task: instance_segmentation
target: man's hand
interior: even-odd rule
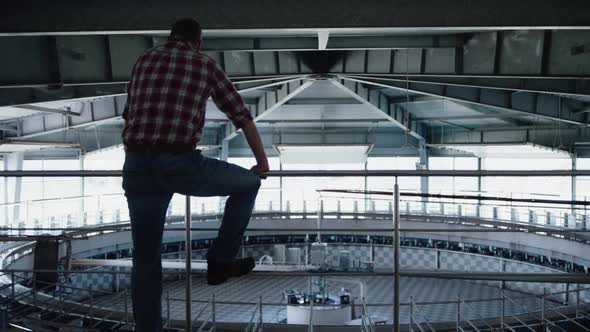
[[[260,176],[260,178],[265,179],[266,179],[266,176],[263,176],[264,173],[270,170],[268,164],[258,164],[256,165],[255,165],[249,170]]]
[[[253,172],[258,175],[263,179],[267,177],[261,175],[269,170],[269,166],[267,158],[257,129],[253,121],[251,121],[242,128],[245,137],[253,153],[256,160],[257,164],[250,169]]]

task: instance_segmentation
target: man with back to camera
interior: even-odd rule
[[[174,23],[166,44],[148,50],[138,60],[133,69],[128,89],[128,97],[123,116],[125,123],[122,135],[126,153],[123,171],[123,185],[130,213],[133,247],[133,262],[131,286],[134,317],[137,331],[148,332],[161,330],[162,271],[160,250],[166,212],[173,193],[196,196],[228,196],[219,232],[207,254],[207,282],[211,285],[221,284],[231,277],[245,275],[255,267],[254,258],[235,259],[242,236],[249,221],[263,173],[270,169],[258,131],[243,100],[218,64],[200,51],[202,41],[200,25],[194,19],[182,19]],[[210,96],[218,107],[244,135],[258,163],[249,170],[220,160],[207,158],[195,149],[203,130],[207,100]]]

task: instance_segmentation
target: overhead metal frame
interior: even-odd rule
[[[516,113],[556,121],[587,127],[590,126],[586,117],[574,113],[569,109],[562,99],[557,96],[549,96],[544,94],[530,93],[516,94],[509,91],[499,90],[490,91],[489,89],[460,87],[452,89],[437,85],[429,85],[421,83],[406,83],[392,82],[380,83],[378,79],[360,79],[347,76],[340,76],[341,79],[387,89],[392,89],[409,93],[426,95],[469,104],[471,105],[484,107],[492,110]],[[527,103],[530,99],[534,103]]]
[[[253,121],[256,122],[261,120],[267,116],[294,97],[309,87],[313,84],[313,80],[295,79],[294,80],[286,81],[281,86],[281,88],[271,92],[266,92],[260,97],[252,115],[253,115]],[[232,125],[228,130],[228,134],[222,138],[222,141],[228,141],[237,136],[238,133]]]
[[[331,83],[365,105],[371,110],[383,115],[384,118],[390,121],[416,139],[421,141],[425,139],[425,130],[423,126],[415,122],[412,122],[410,113],[397,108],[391,109],[390,104],[387,97],[377,91],[372,91],[359,84],[351,84],[345,81],[339,82],[331,79]]]
[[[73,1],[67,1],[51,5],[38,4],[35,11],[31,13],[29,4],[17,3],[7,9],[6,18],[0,25],[0,33],[12,35],[26,33],[78,33],[82,31],[95,32],[168,31],[171,23],[168,18],[195,15],[206,29],[220,32],[235,29],[295,29],[300,31],[323,28],[334,29],[394,29],[399,31],[416,30],[454,31],[468,28],[481,30],[515,28],[531,29],[546,28],[572,29],[590,27],[590,21],[585,14],[588,4],[583,0],[574,0],[565,2],[554,0],[547,1],[523,0],[516,3],[504,0],[492,3],[485,1],[470,2],[469,11],[465,11],[466,6],[464,2],[450,3],[444,6],[437,6],[427,0],[408,2],[397,0],[389,3],[354,1],[345,3],[335,0],[320,1],[305,0],[295,3],[279,3],[267,0],[262,2],[250,0],[237,3],[230,0],[208,0],[196,2],[187,0],[175,0],[146,7],[138,0],[130,0],[123,6],[116,4],[104,4],[91,6]],[[344,15],[333,15],[335,7]],[[357,15],[360,7],[364,15]],[[224,20],[216,19],[223,16]]]

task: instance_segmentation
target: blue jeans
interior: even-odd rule
[[[242,236],[248,224],[261,181],[256,174],[244,168],[222,161],[202,156],[200,150],[191,152],[175,153],[147,152],[127,152],[123,169],[123,184],[130,214],[133,248],[133,264],[131,282],[131,290],[136,331],[144,332],[161,331],[161,302],[162,284],[161,245],[166,212],[173,193],[202,197],[211,196],[228,196],[222,221],[218,235],[207,253],[207,258],[218,261],[232,261],[238,253]]]

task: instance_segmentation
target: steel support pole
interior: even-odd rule
[[[394,193],[394,212],[393,221],[394,231],[393,235],[394,243],[394,310],[393,332],[400,332],[400,317],[399,313],[400,301],[400,288],[399,290],[400,282],[400,239],[399,224],[400,220],[399,199],[399,191],[398,180],[395,176]]]
[[[192,331],[192,325],[191,292],[191,236],[191,205],[190,196],[187,195],[186,198],[185,221],[185,284],[185,291],[186,325],[186,331]]]

